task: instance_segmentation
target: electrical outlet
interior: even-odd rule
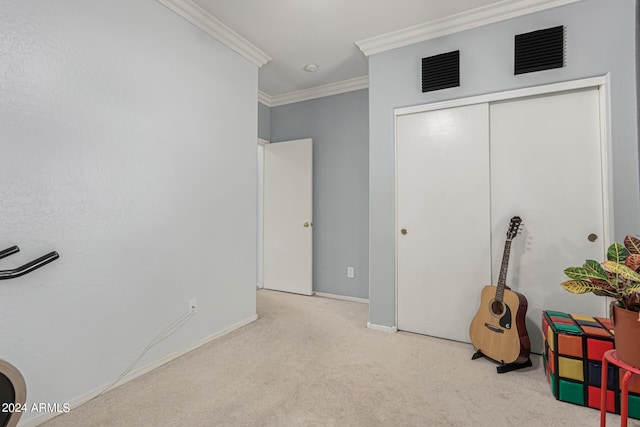
[[[197,311],[197,302],[196,298],[191,298],[189,301],[189,310],[195,312]]]
[[[354,267],[347,267],[347,278],[354,278],[355,276],[355,271]]]

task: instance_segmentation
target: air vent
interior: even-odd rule
[[[460,86],[460,73],[459,50],[428,57],[422,59],[422,93],[453,87]]]
[[[515,57],[514,74],[521,74],[556,68],[560,68],[564,66],[564,26],[550,28],[517,35],[515,37]]]

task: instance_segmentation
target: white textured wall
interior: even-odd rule
[[[257,68],[153,0],[58,0],[54,2],[30,0],[0,0],[0,250],[17,243],[23,251],[0,261],[0,269],[9,269],[51,250],[59,251],[61,259],[19,279],[0,281],[0,357],[14,364],[25,375],[29,402],[65,403],[110,381],[126,368],[155,336],[187,311],[189,298],[198,298],[198,312],[184,328],[152,350],[139,366],[149,364],[255,315]],[[26,413],[23,421],[40,415]]]

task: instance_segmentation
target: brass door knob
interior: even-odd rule
[[[401,228],[401,233],[402,235],[406,235],[407,234],[407,230],[403,228],[402,230]]]
[[[308,221],[307,221],[302,225],[306,228],[307,228],[311,227],[313,223]]]
[[[587,239],[591,242],[593,242],[597,241],[599,235],[592,233],[588,235]]]

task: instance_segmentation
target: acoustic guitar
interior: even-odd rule
[[[480,307],[470,325],[469,334],[473,344],[480,354],[502,364],[522,364],[529,362],[530,348],[530,343],[526,327],[525,318],[528,304],[526,298],[519,293],[511,290],[506,286],[507,269],[512,241],[519,233],[522,222],[520,217],[516,216],[511,219],[507,234],[499,278],[497,286],[488,285],[482,289]]]

